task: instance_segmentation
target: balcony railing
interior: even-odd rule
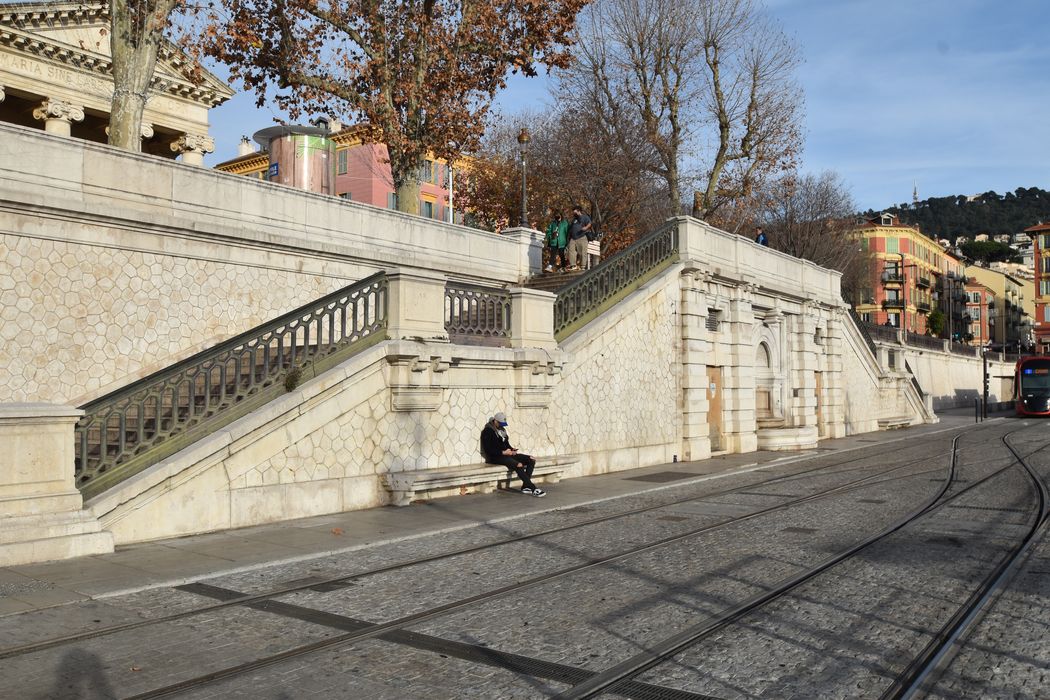
[[[916,304],[917,311],[921,313],[929,313],[931,310],[931,304],[927,301],[918,301]]]
[[[931,280],[928,276],[919,275],[916,280],[916,285],[921,288],[927,288],[931,287]]]
[[[882,301],[882,307],[884,310],[894,308],[899,309],[903,309],[905,305],[903,299],[887,299]]]
[[[448,282],[445,291],[445,316],[444,323],[451,342],[465,344],[500,346],[507,346],[510,342],[511,320],[511,304],[509,292],[505,289],[487,288],[456,282]]]
[[[881,277],[882,283],[890,283],[899,284],[904,281],[903,274],[897,271],[887,270],[882,273]]]

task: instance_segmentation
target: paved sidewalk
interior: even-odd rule
[[[0,568],[0,616],[60,605],[75,601],[119,595],[157,587],[169,587],[207,578],[303,560],[398,541],[499,522],[539,512],[566,509],[635,494],[677,488],[687,483],[739,473],[773,463],[782,464],[828,453],[863,449],[920,435],[956,431],[974,423],[972,409],[960,409],[940,414],[942,423],[821,441],[819,449],[800,452],[760,452],[719,456],[704,461],[675,463],[567,480],[551,486],[547,497],[541,499],[508,492],[448,498],[402,508],[386,507],[309,518],[267,525],[118,547],[117,552],[56,562]],[[644,480],[646,476],[671,471],[686,475],[664,484]]]

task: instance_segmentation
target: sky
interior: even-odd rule
[[[920,198],[1011,191],[1019,187],[1050,188],[1050,34],[1050,0],[765,0],[766,10],[799,45],[804,61],[797,76],[805,95],[805,144],[800,168],[805,172],[837,171],[848,185],[860,210],[879,209],[910,201],[915,186]],[[212,165],[235,156],[239,137],[273,124],[281,115],[273,110],[255,108],[252,95],[241,94],[211,112],[212,133],[217,149],[206,161]],[[506,115],[551,102],[552,83],[549,79],[512,77],[506,90],[497,97],[496,107]]]

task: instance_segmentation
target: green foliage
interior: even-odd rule
[[[927,317],[927,334],[938,338],[944,329],[944,324],[945,318],[943,312],[939,309],[934,308]]]
[[[1042,221],[1050,221],[1050,193],[1039,188],[1019,188],[1005,195],[989,192],[977,196],[971,201],[964,195],[930,198],[914,204],[904,204],[884,210],[898,215],[903,223],[918,224],[924,234],[933,238],[951,238],[962,235],[972,236],[981,233],[997,234],[1019,232]],[[868,211],[872,217],[879,212]]]
[[[971,260],[989,262],[1022,262],[1021,258],[1009,245],[993,241],[976,241],[966,243],[961,246],[961,253]]]

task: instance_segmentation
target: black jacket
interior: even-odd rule
[[[486,460],[492,462],[504,457],[503,451],[507,449],[514,449],[509,442],[509,438],[501,436],[493,427],[489,422],[481,432],[481,450]]]

